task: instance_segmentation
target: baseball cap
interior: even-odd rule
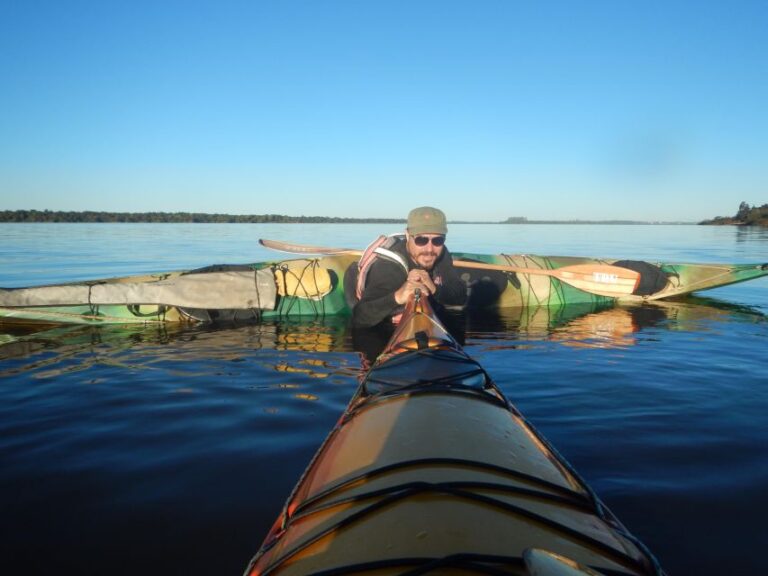
[[[420,234],[447,234],[446,216],[441,210],[431,207],[425,206],[416,208],[410,211],[407,221],[407,230],[411,235]]]

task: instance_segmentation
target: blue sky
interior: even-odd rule
[[[430,204],[442,207],[451,219],[495,221],[518,215],[538,219],[602,218],[687,221],[735,213],[739,202],[768,203],[768,2],[600,2],[426,1],[121,2],[31,1],[0,4],[0,209],[177,211],[402,218],[413,205]]]

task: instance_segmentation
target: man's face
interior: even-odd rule
[[[444,249],[445,236],[438,234],[424,234],[412,235],[407,233],[407,250],[412,260],[425,270],[431,270]],[[435,242],[440,244],[436,246]]]

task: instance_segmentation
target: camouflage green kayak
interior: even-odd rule
[[[0,323],[87,324],[237,321],[295,317],[320,317],[348,314],[350,310],[350,271],[355,270],[358,256],[350,252],[318,257],[280,260],[243,265],[219,265],[191,271],[180,271],[22,288],[0,289]],[[668,298],[768,276],[768,264],[684,264],[549,256],[454,253],[454,258],[475,263],[473,267],[460,270],[469,292],[468,305],[474,308],[494,308],[563,306],[575,304],[609,304],[615,302],[638,302]],[[629,293],[616,298],[604,295],[598,284],[569,282],[569,271],[589,267],[611,266],[632,271],[638,280]],[[600,273],[599,282],[611,282],[613,275]]]

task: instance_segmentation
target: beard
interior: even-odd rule
[[[424,253],[418,254],[415,260],[423,269],[427,270],[431,270],[434,266],[437,260],[438,256],[435,252],[431,252]]]

